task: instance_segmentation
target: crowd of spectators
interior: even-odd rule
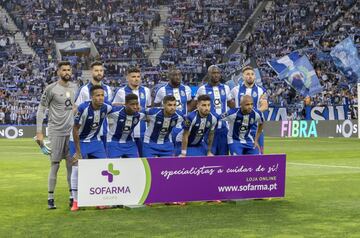
[[[353,0],[330,0],[326,1],[284,0],[274,1],[260,14],[249,37],[240,43],[239,53],[229,56],[230,62],[222,63],[225,53],[259,2],[255,0],[217,0],[157,1],[153,0],[141,1],[116,1],[64,0],[60,1],[48,0],[4,0],[3,5],[8,11],[19,28],[24,34],[28,43],[36,52],[39,57],[22,54],[19,46],[15,43],[14,34],[1,27],[0,32],[0,123],[13,124],[33,124],[40,96],[45,86],[56,80],[55,70],[56,60],[54,41],[75,40],[91,40],[99,52],[99,58],[105,62],[106,72],[106,81],[114,90],[125,83],[125,72],[129,63],[141,64],[143,75],[143,83],[151,88],[167,81],[166,70],[174,64],[183,71],[183,82],[193,87],[199,85],[205,75],[209,65],[217,64],[222,67],[225,78],[240,68],[244,61],[250,57],[255,59],[261,73],[263,86],[268,90],[270,106],[288,107],[289,119],[304,119],[304,105],[315,105],[319,106],[357,104],[357,95],[356,88],[349,84],[341,73],[337,71],[329,55],[331,48],[349,35],[353,35],[356,45],[360,47],[360,4]],[[324,92],[308,99],[300,95],[283,81],[279,80],[274,71],[265,63],[271,59],[277,59],[295,50],[307,55],[312,63],[323,87]],[[168,19],[164,19],[166,28],[165,34],[162,38],[164,49],[159,65],[155,65],[144,55],[147,49],[156,47],[153,37],[153,29],[160,24],[160,15],[158,11],[160,3],[168,5],[170,10]],[[86,59],[79,57],[78,64],[74,65],[74,79],[81,84],[81,70]]]
[[[160,14],[156,10],[159,1],[150,0],[146,1],[127,1],[73,0],[64,0],[60,1],[48,0],[7,0],[5,4],[6,8],[12,16],[17,26],[23,31],[30,46],[34,48],[38,55],[43,58],[53,59],[55,56],[55,50],[54,41],[85,40],[91,40],[95,45],[99,52],[101,60],[124,61],[137,60],[138,63],[146,63],[145,49],[150,47],[150,42],[152,42],[152,29],[160,23]],[[78,62],[83,62],[86,60],[82,58]]]
[[[165,49],[160,59],[160,66],[165,69],[170,66],[175,65],[181,69],[184,75],[184,82],[192,84],[198,84],[201,80],[207,71],[208,66],[220,63],[227,49],[233,41],[255,8],[257,1],[214,0],[210,1],[174,1],[170,8],[170,16],[167,20],[166,26],[166,30],[163,42]]]
[[[331,59],[330,52],[332,47],[348,36],[353,35],[358,48],[360,47],[360,30],[359,26],[360,20],[360,4],[353,0],[306,1],[302,0],[279,0],[273,1],[270,7],[264,10],[256,22],[255,29],[251,34],[249,38],[241,42],[240,53],[234,56],[235,61],[228,62],[224,67],[228,72],[236,71],[247,58],[254,57],[261,72],[263,85],[268,91],[270,106],[287,107],[292,119],[304,119],[304,105],[321,106],[357,104],[357,91],[355,85],[349,85],[346,79],[336,68]],[[295,91],[283,81],[278,79],[276,74],[266,62],[272,59],[277,59],[295,50],[308,56],[324,89],[322,93],[310,98],[306,98]]]
[[[43,80],[39,81],[40,85],[33,83],[32,72],[34,68],[33,59],[31,55],[23,55],[21,49],[15,42],[15,33],[12,33],[0,26],[0,123],[18,124],[33,123],[34,115],[36,111],[37,103],[39,99],[35,95],[41,93],[41,84],[44,84]]]

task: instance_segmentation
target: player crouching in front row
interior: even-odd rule
[[[78,194],[77,190],[78,186],[78,171],[77,160],[84,158],[105,158],[107,157],[104,146],[99,133],[102,128],[103,122],[110,111],[111,111],[112,107],[104,102],[104,89],[100,86],[96,85],[90,89],[91,96],[91,100],[83,103],[79,105],[77,113],[75,117],[73,129],[70,140],[70,153],[73,158],[73,165],[71,179],[71,185],[74,201],[71,210],[74,211],[78,210],[78,206],[77,202],[78,198]]]
[[[139,112],[140,107],[139,103],[138,96],[135,94],[130,93],[125,96],[125,106],[113,106],[112,111],[108,114],[109,124],[109,131],[107,137],[107,154],[109,158],[138,158],[139,156],[138,150],[133,135],[134,128],[138,125],[139,121],[143,118],[144,114]]]
[[[176,142],[175,155],[183,157],[184,156],[214,156],[211,152],[212,144],[214,136],[214,132],[217,124],[217,116],[216,116],[210,112],[211,106],[211,98],[207,95],[200,95],[197,100],[197,110],[190,113],[185,117],[185,120],[182,124],[182,129],[180,133],[176,136]],[[207,136],[207,142],[204,140]]]
[[[251,96],[246,95],[241,98],[240,108],[235,108],[231,109],[227,112],[221,115],[221,120],[229,121],[229,128],[227,138],[231,155],[259,154],[261,150],[259,144],[258,145],[259,138],[262,132],[264,119],[261,112],[253,108],[253,100]],[[251,133],[251,128],[257,125],[257,128],[255,138]]]
[[[171,131],[176,125],[184,120],[181,112],[176,110],[176,97],[168,95],[163,98],[163,108],[154,108],[146,109],[145,114],[148,122],[148,126],[145,132],[144,138],[143,151],[143,155],[146,157],[169,157],[174,156],[174,145],[171,138]]]

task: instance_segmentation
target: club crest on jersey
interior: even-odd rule
[[[257,97],[257,93],[255,92],[253,92],[252,97]]]
[[[221,92],[221,96],[222,94],[224,97],[225,93],[225,92],[222,88]]]
[[[133,123],[133,124],[137,124],[139,120],[136,118],[134,118]]]
[[[141,99],[144,99],[145,97],[144,93],[141,93],[140,96]]]
[[[253,124],[254,123],[254,119],[252,117],[250,120],[250,124]]]
[[[206,126],[208,129],[211,125],[211,122],[209,120],[206,124]]]
[[[104,112],[101,114],[101,118],[104,118],[105,117],[105,113]]]
[[[190,120],[187,119],[187,121],[186,119],[184,123],[186,127],[190,127],[191,123]]]
[[[171,125],[173,128],[176,124],[176,122],[174,121],[173,122],[172,120]]]
[[[185,96],[185,92],[183,91],[180,92],[181,96],[185,97],[183,96]]]

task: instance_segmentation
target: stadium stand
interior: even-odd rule
[[[247,58],[254,57],[260,70],[264,87],[268,90],[270,106],[285,106],[289,108],[289,119],[303,119],[303,105],[332,105],[357,104],[357,95],[356,88],[349,85],[344,77],[333,65],[329,53],[332,47],[349,35],[353,35],[358,48],[360,44],[360,23],[359,3],[354,0],[307,1],[303,0],[292,0],[268,1],[269,5],[256,20],[248,38],[240,42],[240,47],[237,53],[229,56],[230,61],[223,62],[224,54],[257,6],[259,1],[252,0],[188,1],[145,1],[124,1],[122,5],[112,1],[74,1],[6,0],[1,3],[11,16],[18,27],[24,34],[28,43],[35,51],[39,57],[32,57],[21,54],[19,47],[15,44],[11,33],[2,28],[0,41],[1,53],[1,72],[0,77],[1,85],[1,109],[5,114],[5,124],[20,124],[33,123],[40,93],[47,84],[55,80],[56,55],[54,41],[75,40],[92,40],[99,52],[99,58],[105,62],[106,72],[106,82],[114,89],[125,83],[124,73],[128,64],[141,64],[143,75],[143,83],[150,88],[167,81],[166,72],[169,66],[175,65],[183,71],[183,82],[196,87],[200,84],[206,72],[207,67],[212,64],[220,64],[226,76],[231,77],[232,73],[240,68]],[[279,80],[266,62],[271,59],[277,58],[294,51],[308,55],[324,88],[324,92],[308,100],[298,94],[284,82]],[[146,54],[147,49],[154,45],[152,31],[161,21],[165,22],[166,29],[163,39],[164,51],[160,58],[160,65],[152,65]],[[74,79],[80,79],[82,69],[87,67],[92,58],[77,57],[73,62],[75,66]],[[161,19],[157,10],[160,4],[169,4],[170,14],[169,19]]]
[[[347,83],[345,78],[335,67],[331,60],[330,51],[332,47],[351,34],[355,34],[355,42],[358,48],[360,47],[359,30],[359,23],[360,19],[359,10],[359,4],[352,0],[336,1],[313,1],[311,2],[300,0],[294,1],[273,1],[271,6],[263,12],[257,21],[253,31],[247,40],[241,42],[240,51],[242,53],[234,57],[238,62],[243,62],[249,57],[254,57],[261,72],[263,84],[268,91],[270,106],[281,106],[290,108],[290,119],[304,119],[303,109],[305,103],[304,98],[288,86],[284,81],[277,79],[275,72],[270,68],[266,62],[271,59],[278,58],[288,54],[293,51],[297,50],[304,54],[308,55],[324,88],[323,93],[311,98],[311,101],[306,101],[306,105],[332,105],[357,104],[357,100],[356,87],[353,87]],[[236,67],[227,67],[235,64],[231,61],[223,66],[229,71],[233,71],[242,66],[238,63]]]

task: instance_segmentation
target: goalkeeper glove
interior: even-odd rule
[[[48,141],[43,141],[43,143],[40,143],[39,139],[38,141],[36,136],[35,135],[34,139],[38,145],[39,145],[41,150],[44,155],[50,155],[51,153],[51,148],[47,145],[51,143]]]
[[[51,148],[49,147],[45,144],[41,146],[40,145],[41,150],[44,155],[50,155],[51,153]]]

